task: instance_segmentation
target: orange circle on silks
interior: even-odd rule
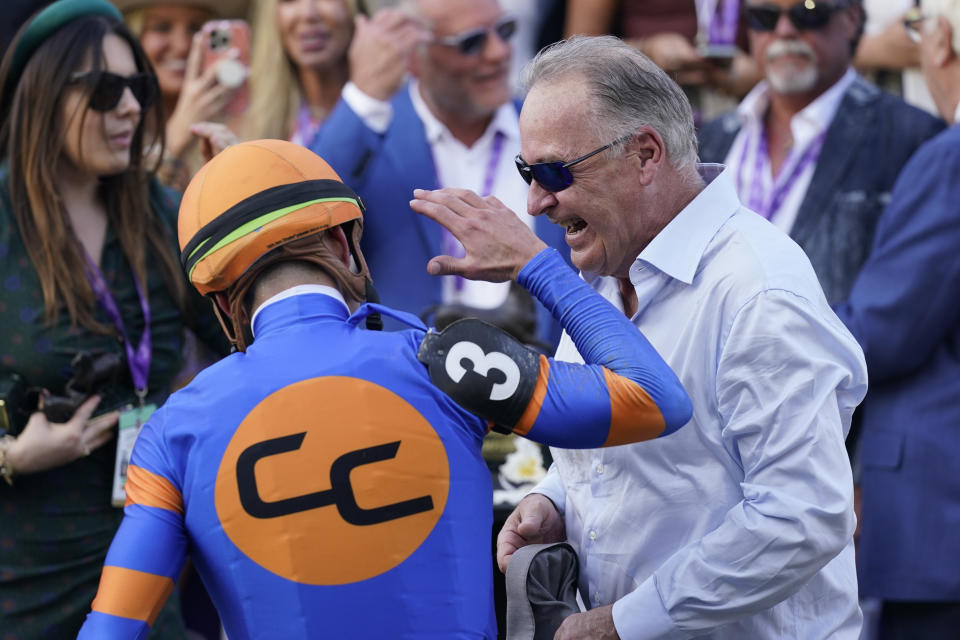
[[[438,434],[423,416],[397,394],[372,382],[348,377],[324,377],[305,380],[280,389],[260,402],[238,426],[221,460],[216,479],[215,498],[217,516],[230,540],[255,563],[280,576],[300,584],[339,585],[370,579],[399,565],[423,543],[442,515],[448,495],[450,479],[447,455]]]

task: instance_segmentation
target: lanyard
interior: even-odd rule
[[[490,157],[488,161],[482,187],[481,198],[491,195],[504,146],[505,135],[501,131],[497,131],[493,139]],[[462,245],[447,229],[443,227],[443,249],[445,253],[454,257],[463,257],[465,253]],[[461,291],[464,287],[464,281],[462,277],[456,276],[454,282],[454,286],[457,291]],[[436,182],[440,184],[438,173]]]
[[[141,405],[147,393],[147,384],[152,355],[151,334],[151,315],[148,298],[134,273],[133,277],[144,319],[144,329],[136,349],[132,345],[126,332],[121,314],[114,298],[110,292],[101,271],[84,250],[86,262],[86,274],[95,294],[115,326],[122,336],[129,369],[136,393]]]
[[[719,16],[716,15],[719,0],[696,0],[696,12],[698,24],[697,43],[703,47],[709,44],[730,45],[735,43],[739,17],[739,7],[738,0],[723,0]]]
[[[312,148],[322,123],[322,120],[315,120],[311,117],[308,104],[304,100],[298,110],[297,127],[294,138],[299,137],[299,145],[309,148]]]
[[[823,145],[826,133],[824,131],[812,140],[800,154],[795,150],[789,154],[780,173],[774,178],[773,185],[770,193],[764,196],[761,176],[768,158],[768,143],[763,123],[761,121],[759,139],[754,160],[754,167],[748,203],[749,207],[769,220],[779,209],[785,199],[805,170],[816,160]],[[753,136],[751,131],[745,141],[738,173],[738,187],[741,193],[744,189],[746,156],[751,145]],[[789,166],[789,171],[785,170]]]

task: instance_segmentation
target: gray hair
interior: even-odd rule
[[[650,126],[659,133],[665,144],[667,159],[677,170],[697,161],[697,142],[691,106],[680,86],[645,55],[613,36],[574,36],[543,49],[524,70],[523,83],[528,90],[541,82],[554,82],[577,74],[587,81],[594,113],[593,120],[602,141],[611,141],[630,135],[643,126]]]

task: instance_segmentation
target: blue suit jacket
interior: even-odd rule
[[[439,189],[437,174],[422,122],[415,111],[406,86],[392,98],[393,120],[384,135],[371,131],[341,98],[321,129],[311,150],[322,156],[361,197],[366,206],[362,248],[384,305],[418,314],[428,307],[441,302],[441,279],[425,272],[429,258],[443,254],[441,226],[411,210],[409,206],[414,188]],[[569,249],[564,241],[565,230],[542,217],[536,217],[535,231],[542,240],[555,249],[569,262]],[[541,340],[556,346],[560,333],[559,325],[542,306],[538,304],[538,333]]]
[[[897,600],[960,601],[960,463],[956,460],[960,449],[960,126],[954,126],[924,145],[908,163],[896,183],[889,205],[879,220],[872,249],[846,301],[835,310],[861,344],[866,356],[871,388],[863,405],[861,443],[862,530],[858,554],[861,592],[865,595]]]
[[[814,268],[830,304],[845,300],[862,264],[867,259],[878,218],[889,200],[891,190],[903,166],[919,146],[944,128],[941,121],[881,91],[861,78],[857,78],[846,92],[830,126],[816,167],[790,235],[804,250]],[[701,160],[705,162],[723,162],[741,125],[735,113],[729,113],[707,125],[699,132]]]

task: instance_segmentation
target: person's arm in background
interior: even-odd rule
[[[957,137],[942,134],[918,150],[904,168],[893,189],[890,202],[878,222],[871,253],[858,275],[847,301],[837,305],[835,311],[860,343],[864,351],[872,384],[881,384],[889,380],[908,375],[929,360],[935,349],[960,322],[960,299],[956,296],[960,283],[960,260],[956,257],[960,243],[960,148],[955,143]]]
[[[173,112],[168,115],[165,125],[165,145],[160,167],[157,174],[161,182],[179,191],[184,190],[190,177],[186,163],[187,157],[199,138],[201,142],[206,137],[192,130],[193,125],[210,121],[220,117],[234,93],[234,89],[218,83],[215,66],[203,70],[202,59],[203,50],[202,35],[199,31],[194,35],[188,56],[182,89]],[[225,125],[216,125],[225,129]]]
[[[886,69],[900,70],[910,68],[918,68],[920,64],[920,57],[919,46],[908,35],[900,17],[886,25],[882,30],[872,33],[865,33],[858,44],[853,61],[854,67],[861,71],[868,71]]]
[[[404,84],[409,66],[409,59],[414,48],[430,36],[420,22],[400,10],[387,8],[378,11],[371,19],[359,14],[356,18],[356,27],[348,54],[350,65],[350,79],[343,89],[341,97],[319,130],[311,149],[326,160],[355,191],[363,191],[370,158],[379,153],[386,132],[393,118],[393,112],[389,101]]]
[[[151,625],[172,591],[184,565],[187,543],[182,492],[167,456],[160,436],[164,413],[163,407],[152,416],[139,435],[127,472],[126,492],[127,496],[123,519],[107,554],[96,598],[77,639],[125,638],[136,639],[146,638]],[[143,545],[147,539],[150,543],[150,551],[145,554]]]
[[[695,86],[709,84],[740,99],[762,78],[759,69],[752,57],[740,51],[727,65],[717,65],[700,55],[693,43],[687,37],[675,32],[660,32],[641,38],[626,37],[625,41],[646,55],[663,70],[671,74],[679,84]],[[603,35],[612,33],[616,12],[620,5],[619,0],[567,0],[567,15],[564,32],[566,38],[576,34],[591,35]],[[691,2],[689,10],[696,10]]]

